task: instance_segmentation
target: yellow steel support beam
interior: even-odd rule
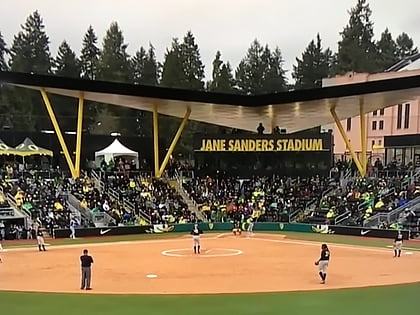
[[[360,162],[355,153],[345,132],[340,120],[337,115],[335,108],[331,108],[330,111],[333,118],[337,127],[338,128],[342,138],[344,140],[353,160],[353,163],[355,163],[357,168],[359,171],[361,176],[364,177],[365,173],[363,168],[360,163]]]
[[[159,140],[158,131],[159,127],[158,122],[158,114],[157,105],[154,105],[153,110],[153,130],[154,150],[154,163],[155,175],[156,177],[160,177],[159,168]]]
[[[364,101],[360,98],[359,104],[360,124],[361,154],[361,158],[360,162],[363,169],[363,173],[362,177],[366,175],[367,167],[367,149],[366,128],[366,119],[364,111]]]
[[[76,177],[80,177],[80,165],[81,155],[82,133],[83,117],[84,111],[84,94],[80,93],[78,105],[77,127],[76,134],[76,146],[75,167],[75,171]]]
[[[71,157],[68,150],[60,128],[53,109],[45,89],[41,89],[40,91],[45,105],[57,136],[62,149],[66,160],[73,178],[76,178],[77,176]]]
[[[181,135],[190,116],[191,112],[191,108],[189,107],[188,107],[185,114],[183,119],[175,135],[167,152],[161,166],[160,165],[159,174],[158,178],[162,175],[173,152],[178,141],[181,136]]]

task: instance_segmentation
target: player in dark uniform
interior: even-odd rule
[[[234,222],[234,226],[232,230],[232,231],[235,236],[238,235],[240,236],[242,231],[240,221],[236,221]]]
[[[330,258],[330,252],[327,245],[326,244],[322,244],[321,249],[321,255],[318,261],[315,262],[315,265],[317,265],[319,269],[319,274],[321,278],[321,284],[325,284],[327,273],[328,266]]]
[[[200,235],[204,232],[199,228],[198,224],[195,224],[190,234],[192,235],[193,239],[193,244],[194,254],[200,254]]]
[[[401,255],[402,246],[403,242],[403,236],[401,232],[402,231],[398,231],[398,232],[394,240],[394,257],[400,257]]]

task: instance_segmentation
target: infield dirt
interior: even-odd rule
[[[47,252],[38,252],[36,245],[32,248],[12,249],[1,253],[4,262],[0,266],[0,290],[17,291],[62,292],[71,292],[88,293],[80,290],[80,269],[79,258],[83,249],[88,248],[95,261],[93,268],[92,293],[133,294],[196,294],[270,292],[359,287],[407,283],[420,281],[420,275],[417,271],[420,260],[420,252],[404,253],[401,258],[394,258],[391,249],[372,248],[347,245],[330,244],[331,260],[328,273],[327,284],[321,286],[314,261],[319,258],[320,243],[287,239],[280,235],[258,234],[250,238],[221,234],[202,237],[202,254],[196,256],[192,252],[192,242],[189,237],[153,240],[49,247]],[[157,275],[149,279],[147,275]]]

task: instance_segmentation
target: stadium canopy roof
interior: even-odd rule
[[[353,84],[254,96],[225,94],[136,85],[132,84],[74,79],[45,75],[9,72],[0,72],[0,82],[13,85],[39,90],[43,88],[49,93],[79,98],[81,91],[85,95],[83,99],[148,111],[153,111],[155,104],[160,114],[183,118],[187,107],[191,109],[190,120],[192,120],[251,131],[255,131],[258,124],[262,122],[268,131],[275,126],[286,129],[289,133],[335,122],[329,110],[334,107],[339,119],[354,117],[359,115],[359,103],[364,102],[363,109],[365,113],[412,100],[420,97],[420,75],[414,76]]]

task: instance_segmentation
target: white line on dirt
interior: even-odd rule
[[[96,243],[70,244],[68,245],[53,245],[49,246],[50,250],[66,248],[71,248],[92,247],[96,247],[107,246],[118,245],[141,244],[152,244],[159,243],[178,242],[182,241],[178,237],[177,239],[173,239],[151,240],[145,240],[123,241],[112,242]],[[36,244],[32,247],[10,248],[3,249],[3,252],[20,251],[33,251],[34,249],[38,250],[38,245]],[[207,237],[206,240],[215,240],[217,237]]]
[[[292,244],[300,245],[315,246],[319,246],[322,242],[309,241],[287,240],[272,239],[264,238],[253,237],[251,238],[246,238],[249,240],[253,240],[271,242],[279,243]],[[359,250],[385,253],[390,251],[386,249],[375,248],[363,246],[352,246],[340,244],[332,243],[331,243],[330,247],[334,247],[353,250]]]
[[[403,250],[407,250],[420,251],[420,248],[407,247],[403,246],[402,248]],[[395,246],[391,245],[389,245],[385,247],[389,248],[393,248]]]

